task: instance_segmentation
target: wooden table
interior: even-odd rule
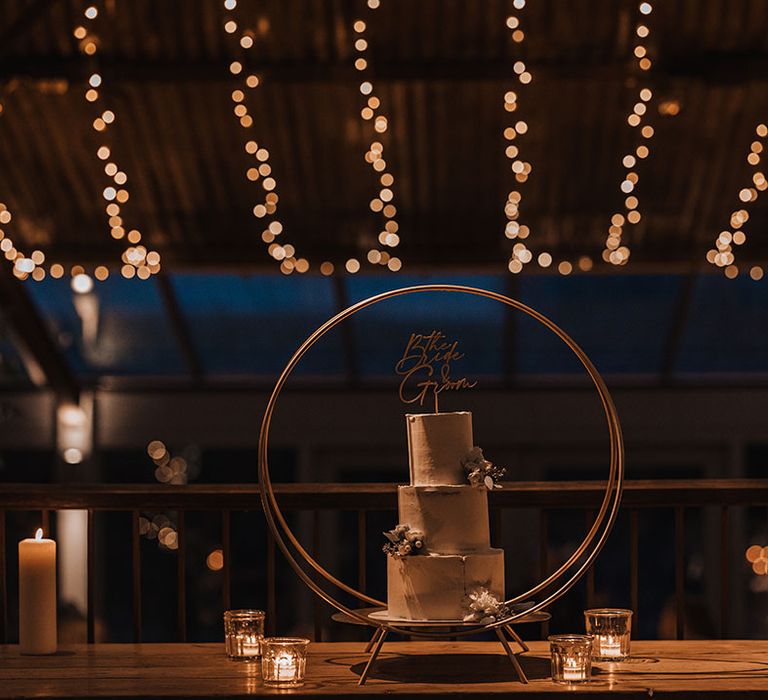
[[[21,657],[16,646],[0,647],[0,698],[85,698],[108,697],[151,698],[225,698],[252,695],[292,694],[315,698],[331,698],[347,695],[408,698],[425,697],[483,698],[505,692],[542,698],[570,692],[584,698],[607,694],[619,698],[647,698],[659,695],[678,698],[768,698],[768,641],[649,641],[632,643],[633,659],[621,664],[596,664],[590,684],[567,687],[550,682],[548,643],[531,642],[531,651],[521,659],[531,683],[522,686],[499,644],[488,642],[392,642],[381,654],[366,686],[360,688],[356,685],[366,657],[362,643],[319,643],[311,645],[306,684],[300,689],[276,691],[262,686],[258,664],[232,663],[225,658],[222,644],[119,644],[72,647],[50,657]]]

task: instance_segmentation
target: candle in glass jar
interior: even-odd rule
[[[611,635],[605,635],[598,638],[599,655],[602,657],[612,657],[617,658],[622,656],[621,645],[621,638]]]
[[[262,640],[262,676],[263,682],[266,686],[281,687],[294,687],[303,684],[306,668],[308,639],[287,637],[273,637]]]
[[[297,680],[298,669],[296,656],[289,652],[280,652],[275,658],[275,674],[277,682],[287,682]]]
[[[240,609],[238,610],[228,610],[224,612],[225,647],[227,655],[231,660],[251,662],[261,657],[265,614],[263,611],[250,609]]]
[[[54,540],[43,538],[43,530],[39,528],[34,539],[30,538],[22,540],[18,545],[19,563],[19,633],[20,653],[25,654],[54,654],[57,650],[56,577],[56,544]]]
[[[571,658],[565,658],[563,665],[563,679],[567,681],[582,681],[586,680],[586,670],[584,664],[577,659]]]
[[[241,656],[252,657],[258,657],[261,653],[261,637],[254,635],[243,635],[240,639],[241,640],[240,649]]]

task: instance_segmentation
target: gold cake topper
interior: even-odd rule
[[[439,331],[435,330],[428,334],[411,333],[402,356],[395,366],[396,373],[402,377],[399,389],[400,400],[406,404],[417,403],[422,406],[430,392],[434,398],[435,413],[438,413],[438,395],[444,391],[474,388],[478,381],[471,381],[464,377],[456,379],[451,377],[451,362],[464,358],[464,353],[458,351],[458,341],[451,341]]]

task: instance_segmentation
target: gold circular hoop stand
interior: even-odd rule
[[[302,581],[319,597],[334,608],[359,622],[386,630],[403,631],[398,625],[374,620],[344,605],[326,591],[318,580],[328,583],[369,605],[386,607],[386,603],[370,597],[339,580],[318,563],[302,546],[288,526],[276,500],[269,473],[268,458],[268,441],[271,422],[277,400],[286,382],[299,361],[314,344],[328,332],[358,312],[380,302],[403,295],[436,292],[457,293],[488,298],[519,310],[540,323],[561,339],[580,361],[592,381],[599,396],[607,424],[610,441],[610,469],[605,491],[598,514],[584,539],[568,560],[555,571],[531,589],[506,601],[508,605],[528,600],[545,591],[544,597],[534,605],[500,620],[463,631],[445,631],[445,636],[457,637],[475,634],[480,630],[508,626],[524,616],[546,608],[570,590],[588,570],[602,549],[617,517],[621,499],[624,470],[624,446],[619,418],[606,384],[584,351],[558,326],[542,314],[516,300],[491,291],[461,285],[431,284],[392,290],[358,302],[331,318],[312,333],[296,351],[278,378],[266,408],[261,426],[259,442],[259,465],[260,495],[266,519],[272,535],[291,566]],[[424,633],[408,627],[409,636],[439,636],[434,629]],[[289,547],[288,542],[312,570],[315,578],[305,570]],[[561,583],[558,589],[548,592],[556,583]]]

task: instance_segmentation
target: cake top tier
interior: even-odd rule
[[[466,484],[466,475],[462,462],[469,454],[473,446],[472,423],[472,414],[468,412],[451,412],[434,414],[406,414],[410,475],[410,483],[415,486],[435,484],[439,485]]]

